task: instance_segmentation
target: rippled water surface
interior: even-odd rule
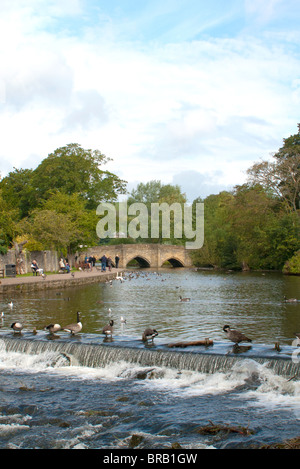
[[[215,342],[226,342],[222,328],[226,323],[241,330],[253,340],[253,344],[273,345],[277,341],[284,346],[290,346],[295,337],[294,332],[300,332],[300,303],[287,304],[283,300],[284,296],[300,298],[300,278],[268,273],[221,273],[166,269],[158,271],[140,270],[126,274],[125,282],[116,281],[106,284],[96,284],[63,290],[17,294],[12,298],[0,298],[0,308],[4,313],[0,334],[0,448],[129,448],[133,434],[139,436],[139,448],[170,448],[175,441],[185,448],[200,448],[247,447],[299,436],[300,398],[300,385],[297,379],[289,380],[275,374],[263,365],[250,358],[237,363],[230,371],[207,374],[158,366],[146,367],[120,360],[102,367],[73,366],[61,356],[50,350],[34,355],[7,351],[1,337],[1,332],[7,335],[13,320],[24,322],[24,335],[29,337],[35,326],[40,332],[47,323],[54,321],[63,325],[74,321],[77,311],[82,312],[83,334],[99,334],[99,342],[103,342],[101,331],[111,316],[115,321],[115,335],[119,343],[123,340],[140,340],[144,328],[150,324],[160,332],[155,343],[162,344],[177,340],[196,340],[208,337]],[[250,428],[247,436],[239,434],[201,435],[198,430],[210,421],[224,425],[238,425]],[[192,298],[189,303],[179,302],[179,295]],[[121,324],[120,316],[126,317],[126,325]],[[14,305],[11,309],[8,304],[12,299]]]

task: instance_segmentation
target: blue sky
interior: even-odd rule
[[[283,138],[297,132],[300,103],[300,2],[295,0],[213,0],[209,1],[195,0],[134,1],[130,0],[0,0],[0,129],[0,172],[3,177],[15,167],[34,168],[50,153],[60,146],[75,142],[86,148],[98,149],[114,160],[106,167],[126,180],[130,190],[138,183],[156,179],[166,183],[179,184],[190,200],[241,184],[246,180],[245,171],[256,161],[267,158],[281,146]]]

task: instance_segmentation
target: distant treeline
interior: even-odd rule
[[[171,229],[171,239],[158,238],[99,240],[96,233],[96,227],[99,217],[96,213],[96,208],[100,202],[116,202],[120,194],[128,195],[128,205],[138,201],[148,205],[152,203],[186,204],[186,196],[177,185],[163,184],[159,181],[151,181],[145,184],[141,183],[129,195],[126,190],[127,183],[111,173],[100,169],[109,159],[99,151],[84,150],[77,144],[71,144],[57,150],[42,161],[36,169],[15,169],[0,181],[0,252],[4,253],[16,242],[27,240],[25,247],[30,250],[54,249],[64,254],[75,252],[79,249],[101,243],[138,242],[185,244],[186,238],[175,239]],[[271,161],[260,161],[247,170],[248,178],[245,184],[235,187],[232,191],[197,199],[192,203],[204,202],[205,234],[203,247],[192,253],[195,265],[229,269],[267,269],[282,270],[286,273],[300,274],[300,127],[298,123],[298,133],[283,140],[283,145],[272,157]]]

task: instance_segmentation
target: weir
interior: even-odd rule
[[[152,345],[145,345],[141,340],[130,337],[121,336],[108,342],[99,334],[83,334],[73,337],[63,333],[55,338],[42,332],[35,335],[31,333],[25,333],[18,336],[10,332],[0,332],[0,360],[2,351],[36,355],[48,352],[54,352],[68,359],[64,362],[72,366],[99,367],[104,367],[116,362],[127,362],[146,367],[166,367],[181,370],[188,370],[211,374],[217,372],[225,372],[231,370],[236,363],[248,360],[253,360],[271,370],[276,374],[289,378],[300,378],[300,369],[297,356],[299,356],[295,347],[284,346],[280,352],[274,350],[273,345],[258,345],[235,348],[229,343],[220,342],[208,347],[188,347],[184,349],[169,349],[167,344],[160,343]]]

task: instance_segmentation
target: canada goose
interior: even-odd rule
[[[77,323],[73,323],[68,325],[63,328],[65,331],[69,332],[73,335],[74,335],[82,330],[82,324],[80,320],[80,312],[77,312]]]
[[[49,331],[49,333],[53,334],[61,330],[62,329],[60,325],[58,324],[49,324],[49,325],[44,328],[44,329]]]
[[[23,325],[19,322],[15,322],[13,323],[12,323],[11,327],[14,331],[16,333],[20,333],[23,328]]]
[[[113,330],[114,321],[112,320],[110,320],[108,325],[104,326],[102,332],[104,334],[107,336],[112,336]]]
[[[235,330],[231,330],[229,325],[225,325],[223,328],[223,330],[227,335],[227,336],[230,340],[236,344],[237,344],[241,342],[252,342],[252,340],[248,338],[243,334],[239,331]]]
[[[148,328],[146,328],[142,336],[142,340],[145,342],[147,342],[151,340],[153,342],[154,337],[158,335],[158,333],[156,329]]]
[[[189,302],[190,300],[190,298],[182,298],[182,296],[179,297],[181,302]]]
[[[292,303],[300,301],[300,300],[298,300],[295,298],[287,298],[285,295],[284,297],[284,302],[291,303]]]

